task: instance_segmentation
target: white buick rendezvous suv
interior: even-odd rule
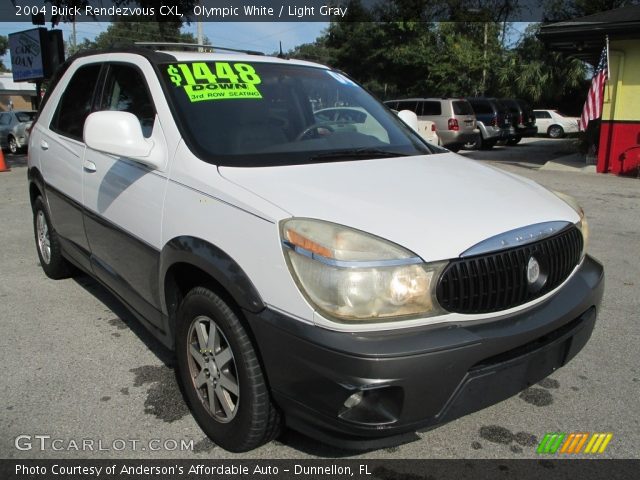
[[[58,279],[83,270],[111,290],[175,355],[185,399],[200,426],[218,445],[232,451],[247,451],[275,438],[284,425],[334,445],[373,448],[400,442],[416,430],[430,428],[500,401],[541,380],[577,354],[591,335],[603,292],[603,266],[586,254],[587,225],[583,212],[571,198],[547,190],[533,182],[466,159],[429,144],[345,74],[317,64],[250,54],[163,52],[137,49],[82,54],[67,61],[54,79],[30,136],[28,177],[38,255],[45,274]],[[354,107],[361,115],[335,121],[314,112],[331,107]]]

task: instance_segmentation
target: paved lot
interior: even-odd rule
[[[569,153],[571,141],[537,139],[512,148],[499,147],[489,152],[461,152],[466,156],[496,165],[577,197],[587,212],[591,230],[590,252],[605,264],[607,281],[603,307],[591,341],[571,363],[525,393],[427,433],[421,433],[418,441],[398,447],[363,453],[336,450],[289,431],[279,440],[243,456],[230,454],[207,441],[183,403],[174,378],[171,355],[155,342],[112,296],[86,276],[60,281],[47,280],[39,266],[32,234],[24,157],[8,157],[12,172],[0,174],[0,363],[3,369],[0,384],[0,457],[43,458],[177,457],[242,458],[357,457],[366,458],[535,458],[535,447],[546,431],[614,432],[606,457],[639,458],[640,414],[640,180],[593,174],[537,170],[543,163]],[[114,440],[127,440],[124,451],[17,451],[13,439],[21,435],[50,435],[60,448],[87,438],[102,442],[104,448],[121,447]],[[195,451],[149,451],[148,442],[155,439],[165,440],[194,441]],[[131,449],[131,439],[140,441],[136,450]]]

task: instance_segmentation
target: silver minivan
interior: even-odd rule
[[[477,128],[475,115],[472,107],[466,99],[456,98],[409,98],[411,99],[391,100],[383,103],[395,110],[410,110],[415,112],[418,117],[419,121],[428,120],[435,122],[440,144],[450,150],[456,152],[462,148],[466,143],[474,143],[479,133]]]

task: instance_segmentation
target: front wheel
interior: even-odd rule
[[[211,290],[204,287],[196,287],[185,296],[179,308],[176,344],[178,371],[183,390],[194,417],[205,433],[219,446],[229,451],[240,452],[251,450],[273,439],[278,435],[281,424],[280,416],[272,402],[261,367],[251,341],[238,317],[225,301]]]
[[[549,137],[554,138],[562,138],[565,134],[564,130],[561,126],[557,125],[553,125],[551,126],[550,126],[547,133],[548,133]]]
[[[8,142],[9,150],[12,154],[16,154],[18,153],[20,149],[19,148],[16,140],[15,137],[11,136],[8,138]]]

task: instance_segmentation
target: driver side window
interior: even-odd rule
[[[99,110],[128,112],[134,114],[140,122],[144,137],[149,138],[152,134],[155,117],[155,108],[148,91],[145,79],[135,67],[121,64],[110,65],[104,90],[100,104]]]

